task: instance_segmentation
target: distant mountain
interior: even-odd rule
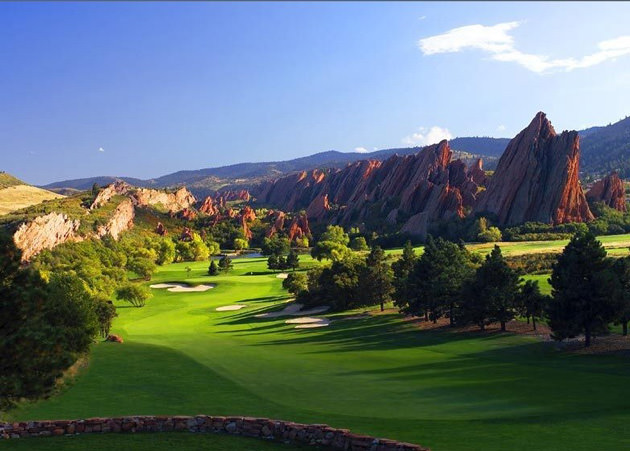
[[[272,179],[293,172],[314,169],[339,168],[356,161],[368,159],[384,160],[395,154],[408,155],[417,153],[422,147],[384,149],[368,153],[351,152],[347,153],[332,150],[318,153],[308,156],[285,161],[250,163],[242,163],[221,167],[179,171],[153,179],[144,180],[135,178],[106,176],[60,181],[43,186],[43,188],[64,193],[69,189],[78,190],[88,190],[96,183],[100,186],[108,185],[117,179],[121,179],[134,186],[158,188],[185,185],[194,193],[200,196],[227,186],[248,186],[264,180]],[[455,158],[461,158],[467,162],[479,157],[484,159],[486,169],[491,169],[509,141],[503,138],[470,137],[468,138],[455,138],[450,143]]]
[[[630,116],[615,123],[604,127],[594,127],[581,132],[581,170],[587,174],[597,176],[603,176],[608,174],[613,171],[618,171],[622,178],[630,178]]]

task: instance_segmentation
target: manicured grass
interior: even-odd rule
[[[119,450],[150,451],[158,449],[167,449],[181,451],[195,451],[203,449],[218,451],[229,451],[233,450],[250,451],[262,451],[273,450],[278,451],[296,449],[295,445],[291,446],[276,442],[269,442],[257,439],[224,435],[210,434],[170,433],[139,433],[137,434],[102,434],[82,435],[67,437],[58,437],[22,439],[0,442],[0,449],[8,449],[18,451],[55,451],[59,450],[72,451],[82,451],[86,450],[97,451]],[[298,449],[305,449],[303,446]]]
[[[563,450],[622,449],[630,446],[630,415],[625,404],[630,392],[630,366],[624,357],[564,354],[534,338],[507,334],[455,334],[446,330],[424,331],[392,311],[356,320],[341,320],[342,314],[326,329],[297,330],[283,321],[287,318],[257,319],[252,314],[277,308],[287,297],[276,274],[267,272],[265,258],[235,260],[235,270],[227,276],[206,277],[207,262],[174,264],[161,269],[150,283],[182,281],[217,284],[215,289],[199,293],[171,293],[158,289],[143,309],[121,306],[113,332],[123,335],[125,344],[101,343],[94,346],[90,365],[65,392],[48,400],[21,407],[12,417],[19,419],[52,419],[141,414],[195,414],[263,416],[302,422],[326,423],[358,432],[419,443],[437,450]],[[230,312],[215,312],[217,306],[245,303],[248,308]],[[151,449],[171,449],[172,445],[156,445]],[[187,280],[185,266],[194,269]]]

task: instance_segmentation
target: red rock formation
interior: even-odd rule
[[[626,212],[626,207],[625,190],[623,182],[615,171],[604,178],[596,182],[586,194],[586,198],[591,202],[604,202],[606,205],[622,212]]]
[[[238,217],[238,212],[231,208],[228,208],[225,214],[227,218],[235,218],[237,215]]]
[[[197,218],[197,213],[193,210],[189,208],[185,208],[179,213],[179,217],[184,220],[191,221]]]
[[[267,216],[269,218],[274,222],[271,227],[266,233],[266,237],[270,238],[284,229],[284,226],[286,215],[284,212],[277,210],[278,211],[270,210]]]
[[[218,214],[219,214],[219,209],[217,205],[215,205],[215,203],[212,197],[208,196],[203,202],[199,209],[199,211],[207,215],[212,216]]]
[[[578,180],[579,164],[579,137],[577,131],[567,132],[557,135],[544,113],[539,112],[528,127],[511,140],[499,161],[495,174],[488,183],[487,189],[481,196],[474,210],[475,213],[496,215],[498,225],[513,225],[531,221],[549,223],[584,222],[594,219]]]
[[[473,181],[480,186],[484,186],[487,184],[488,178],[483,168],[483,162],[480,158],[469,168],[469,172]]]
[[[156,229],[156,233],[161,236],[166,236],[168,233],[167,229],[164,226],[161,222],[158,222],[157,225]]]
[[[335,222],[347,225],[364,221],[375,215],[386,218],[394,224],[401,213],[408,217],[424,212],[428,222],[448,219],[455,216],[464,217],[465,209],[474,206],[479,185],[474,180],[472,174],[461,161],[451,162],[452,153],[446,140],[438,144],[426,147],[414,155],[394,156],[383,162],[366,160],[349,164],[342,170],[315,171],[297,173],[262,185],[256,196],[259,201],[294,210],[306,207],[307,215],[310,219],[319,220],[332,216]],[[406,227],[410,232],[415,233],[417,221],[412,222]],[[329,200],[337,207],[333,212]]]
[[[249,191],[242,189],[244,190],[236,190],[220,191],[216,196],[223,198],[224,202],[227,201],[239,201],[237,200],[248,202],[251,198]]]
[[[308,218],[306,214],[300,214],[295,216],[291,223],[288,233],[289,239],[292,242],[297,239],[301,239],[304,237],[311,238],[311,233],[309,225]]]
[[[328,198],[328,194],[320,194],[311,201],[306,210],[308,217],[312,218],[317,221],[320,221],[326,217],[327,213],[330,209]]]
[[[251,240],[253,236],[248,224],[250,222],[256,219],[256,215],[253,209],[249,206],[245,206],[241,211],[239,217],[240,224],[243,230],[243,234],[247,240]]]
[[[193,239],[193,232],[190,228],[186,227],[185,227],[182,232],[179,239],[182,241],[192,241]]]

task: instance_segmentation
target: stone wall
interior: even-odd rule
[[[402,451],[428,451],[428,449],[417,445],[367,436],[354,434],[347,430],[334,428],[321,424],[304,424],[261,418],[239,417],[225,417],[198,415],[196,416],[139,416],[108,418],[93,418],[82,420],[37,421],[6,423],[0,423],[0,437],[7,439],[14,439],[26,437],[57,436],[90,433],[120,433],[186,431],[196,433],[220,433],[258,438],[288,443],[316,446],[339,450]]]

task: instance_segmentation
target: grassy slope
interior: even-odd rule
[[[46,190],[25,184],[24,182],[5,172],[0,172],[0,216],[16,210],[40,203],[46,200],[64,197]]]
[[[508,335],[454,335],[448,332],[421,331],[392,313],[356,320],[339,321],[324,329],[295,330],[282,319],[252,319],[252,313],[267,310],[286,298],[279,279],[265,271],[265,259],[237,260],[233,274],[212,279],[205,276],[207,262],[178,264],[162,268],[151,283],[186,280],[186,265],[193,268],[189,282],[216,282],[216,288],[204,293],[181,294],[157,290],[144,309],[120,308],[114,331],[123,335],[126,344],[99,343],[94,348],[91,364],[84,374],[60,396],[21,408],[13,417],[20,419],[66,418],[134,414],[224,414],[257,415],[307,422],[323,422],[361,432],[421,443],[436,450],[617,449],[630,446],[629,414],[625,406],[630,390],[627,360],[610,356],[583,356],[561,354],[533,338]],[[249,306],[242,311],[218,313],[215,307],[242,302]]]

